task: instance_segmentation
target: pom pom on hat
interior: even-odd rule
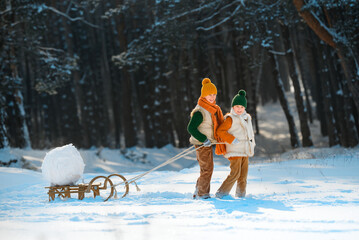
[[[240,90],[237,95],[233,98],[232,103],[232,107],[236,105],[241,105],[245,107],[246,109],[247,107],[247,100],[245,96],[246,96],[246,94],[245,90]]]
[[[202,80],[201,97],[205,97],[212,94],[217,94],[217,89],[215,85],[213,84],[209,78],[205,78]]]
[[[204,78],[202,81],[202,85],[204,85],[208,83],[211,83],[211,80],[208,78]]]
[[[245,90],[240,90],[238,93],[238,95],[241,95],[245,97],[246,95],[246,94]]]

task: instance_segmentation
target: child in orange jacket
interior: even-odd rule
[[[235,197],[245,197],[248,171],[248,158],[254,155],[254,151],[255,143],[251,117],[245,110],[247,106],[246,93],[244,90],[240,90],[238,94],[232,99],[232,107],[230,113],[226,114],[224,122],[217,128],[217,134],[222,140],[226,142],[226,154],[223,155],[230,161],[230,173],[216,192],[216,197],[221,198],[229,194],[235,182],[237,182]]]
[[[206,199],[210,197],[210,183],[213,171],[213,160],[212,143],[220,140],[216,133],[217,128],[223,121],[223,115],[220,107],[216,104],[217,88],[211,81],[209,78],[205,78],[202,82],[201,95],[196,106],[191,113],[191,119],[186,130],[191,134],[190,142],[195,145],[197,158],[200,168],[200,175],[197,180],[196,187],[193,197],[195,199],[201,198],[202,199]],[[224,154],[223,146],[216,146],[215,154]]]

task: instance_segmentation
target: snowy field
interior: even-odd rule
[[[235,237],[243,239],[359,239],[359,149],[345,149],[341,148],[321,149],[310,148],[297,150],[283,154],[280,162],[250,164],[247,192],[247,197],[242,199],[234,198],[233,194],[223,199],[194,200],[191,198],[199,171],[198,166],[177,171],[158,171],[150,173],[137,182],[142,191],[136,191],[135,185],[131,185],[129,195],[121,199],[111,199],[107,202],[103,202],[101,197],[93,198],[89,193],[84,200],[77,200],[75,196],[65,201],[58,198],[50,203],[45,188],[48,184],[39,172],[18,168],[0,168],[0,239],[149,239],[191,239],[195,238],[214,239],[229,239]],[[229,172],[228,166],[216,164],[212,181],[211,192],[213,195]],[[85,183],[101,173],[85,173]],[[129,180],[141,172],[121,173]],[[167,149],[157,151],[158,155],[164,156]],[[311,159],[288,160],[307,157]]]

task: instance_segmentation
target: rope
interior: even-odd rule
[[[195,151],[194,146],[193,146],[189,148],[180,153],[164,162],[163,163],[148,171],[134,177],[130,179],[126,182],[126,184],[130,184],[133,183],[144,176],[158,169],[175,161]],[[125,182],[122,182],[120,183],[113,186],[115,187],[124,183]],[[200,146],[203,147],[203,146],[204,145]]]
[[[152,172],[177,160],[205,146],[203,145],[202,145],[196,149],[195,146],[192,146],[183,151],[175,156],[171,158],[159,165],[152,169],[148,170],[148,171],[134,177],[125,182],[117,183],[119,184],[114,184],[113,187],[115,187],[122,184],[128,184],[135,183],[136,185],[137,190],[139,191],[139,189],[135,181]],[[217,143],[211,143],[211,145],[210,146],[218,144],[226,144],[224,143],[219,143],[215,142]]]

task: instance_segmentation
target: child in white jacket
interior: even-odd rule
[[[235,182],[237,182],[237,186],[235,196],[238,197],[245,197],[248,171],[248,158],[254,155],[255,142],[252,124],[251,117],[245,110],[247,106],[246,93],[244,90],[240,90],[238,94],[232,99],[232,107],[230,113],[226,114],[224,122],[218,127],[217,132],[218,136],[226,142],[226,152],[224,155],[230,162],[230,173],[217,191],[216,197],[221,198],[224,196],[229,194]]]

